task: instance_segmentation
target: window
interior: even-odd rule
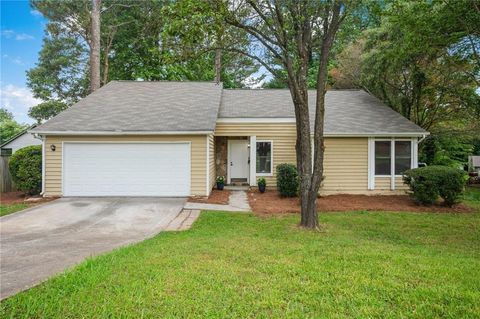
[[[391,156],[392,152],[391,147],[395,147],[394,152],[395,156],[394,161],[395,175],[400,175],[406,170],[411,168],[411,141],[396,141],[393,143],[390,141],[375,141],[375,175],[391,175],[391,163],[392,159]]]
[[[256,173],[259,175],[272,175],[272,141],[257,141],[256,146]]]
[[[396,175],[400,175],[405,171],[411,168],[411,142],[409,141],[395,141],[395,173]]]
[[[391,175],[391,141],[375,141],[375,175]]]

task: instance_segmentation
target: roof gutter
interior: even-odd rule
[[[431,133],[425,132],[398,132],[394,133],[390,132],[385,132],[383,133],[325,133],[324,136],[327,137],[421,137],[425,138],[426,136],[430,134]]]
[[[127,135],[205,135],[212,134],[214,131],[47,131],[35,130],[33,131],[27,131],[32,134],[51,135],[63,136],[67,135],[72,136],[81,136],[100,135],[105,136],[120,135],[118,136]]]

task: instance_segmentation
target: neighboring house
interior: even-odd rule
[[[480,174],[480,156],[469,156],[468,158],[469,170],[472,171],[479,172]]]
[[[11,155],[19,149],[29,146],[36,145],[41,145],[42,143],[41,139],[36,138],[31,134],[28,133],[28,131],[33,129],[37,125],[34,125],[29,128],[16,135],[10,139],[0,146],[1,150],[1,155]]]
[[[208,195],[214,186],[216,176],[226,175],[227,183],[237,182],[255,185],[259,176],[265,177],[269,186],[276,186],[275,169],[279,163],[296,163],[295,147],[296,137],[294,110],[289,91],[280,89],[263,90],[223,89],[221,84],[206,82],[153,82],[113,81],[47,122],[30,131],[43,137],[45,154],[44,196],[171,196]],[[376,98],[360,90],[333,90],[326,93],[324,181],[321,194],[347,193],[363,194],[394,193],[405,188],[400,172],[417,166],[417,145],[428,133],[383,104]],[[315,91],[310,91],[311,117],[314,113]]]

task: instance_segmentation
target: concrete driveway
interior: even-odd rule
[[[181,198],[64,198],[17,213],[0,218],[0,300],[31,287],[91,256],[105,252],[124,245],[141,241],[162,231],[182,210],[185,200]]]

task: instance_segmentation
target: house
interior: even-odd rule
[[[258,177],[265,177],[269,186],[276,186],[275,169],[279,163],[296,163],[295,146],[296,134],[293,104],[288,90],[278,89],[265,90],[223,89],[221,84],[206,82],[160,82],[112,81],[45,123],[30,131],[43,139],[44,159],[44,196],[204,196],[210,193],[215,183],[216,176],[225,175],[228,183],[237,182],[255,185]],[[417,165],[418,141],[426,136],[427,132],[383,104],[378,99],[360,90],[333,90],[326,93],[325,138],[325,179],[321,190],[322,194],[348,193],[355,194],[395,193],[406,188],[402,181],[401,172]],[[310,91],[310,106],[315,104],[315,91]]]
[[[36,145],[41,145],[42,143],[41,139],[35,138],[32,134],[28,134],[28,131],[34,128],[37,125],[34,125],[24,130],[7,141],[0,146],[1,151],[1,155],[8,156],[13,154],[19,149],[29,146]]]

